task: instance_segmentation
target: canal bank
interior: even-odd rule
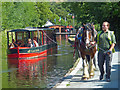
[[[53,89],[57,89],[61,88],[61,90],[64,89],[71,88],[75,89],[80,88],[106,88],[110,89],[113,88],[117,90],[120,90],[118,89],[119,87],[118,82],[120,79],[118,76],[118,67],[120,66],[120,62],[118,57],[120,54],[120,52],[117,52],[113,54],[112,65],[111,81],[112,82],[106,82],[106,81],[105,79],[101,81],[99,79],[99,74],[100,76],[99,70],[97,70],[95,71],[95,75],[94,77],[90,79],[85,81],[81,80],[82,76],[82,63],[81,61],[83,60],[79,59],[78,59],[76,64],[78,65],[74,65],[74,66],[71,71],[71,68],[70,70],[63,78],[60,83],[56,84],[56,86],[52,89],[55,90]]]

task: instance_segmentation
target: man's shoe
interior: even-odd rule
[[[107,82],[111,82],[111,80],[110,79],[106,79]]]
[[[100,80],[104,79],[103,78],[103,75],[100,75]]]

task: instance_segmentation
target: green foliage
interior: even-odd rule
[[[53,23],[56,24],[69,25],[73,25],[73,21],[72,16],[74,14],[75,16],[75,25],[76,27],[80,27],[82,23],[89,23],[94,22],[97,29],[98,30],[102,29],[100,28],[103,22],[106,21],[110,22],[111,26],[110,29],[115,31],[115,34],[116,32],[118,37],[119,36],[117,32],[119,32],[120,32],[120,24],[119,26],[120,16],[119,12],[120,8],[120,3],[118,2],[112,3],[114,2],[103,2],[99,3],[95,2],[62,2],[58,3],[54,2],[2,2],[2,29],[7,29],[20,28],[29,27],[27,26],[36,27],[41,26],[45,24],[47,20],[49,20]],[[65,23],[65,16],[67,20]],[[59,22],[60,17],[61,17],[61,21]],[[72,14],[72,15],[68,15],[71,14]]]
[[[69,20],[67,16],[68,16],[68,12],[69,13],[65,7],[63,7],[63,3],[58,3],[52,2],[50,3],[50,7],[51,13],[52,11],[55,16],[54,19],[56,19],[56,23],[55,21],[52,21],[56,24],[59,24],[62,25],[60,24],[64,25],[68,25]],[[59,22],[60,16],[61,18],[61,22]],[[65,16],[67,20],[65,23]]]
[[[36,4],[36,8],[38,13],[39,19],[39,25],[41,26],[46,23],[47,20],[51,12],[50,12],[49,8],[49,4],[46,2],[37,2]]]
[[[15,3],[11,2],[3,2],[2,5],[2,22],[3,20],[2,25],[2,29],[8,29],[23,28],[29,26],[37,26],[38,22],[38,16],[37,11],[34,5],[34,3],[30,2],[13,2]]]
[[[30,27],[39,27],[45,24],[47,20],[50,20],[52,23],[62,25],[72,25],[72,16],[68,15],[71,11],[69,7],[64,6],[64,3],[58,3],[42,2],[2,2],[2,28],[3,30],[8,29],[23,28],[32,26]],[[59,21],[59,20],[61,16],[61,21]],[[65,16],[67,20],[66,22],[65,20]]]
[[[68,3],[64,3],[64,6],[66,6],[70,8],[71,8],[71,13],[74,13],[78,23],[83,22],[83,23],[94,22],[98,24],[102,24],[102,22],[106,20],[110,22],[111,24],[110,20],[112,17],[112,19],[116,19],[116,18],[120,17],[119,11],[117,10],[120,10],[119,4],[120,4],[120,3],[115,3],[111,2],[102,3],[92,2],[93,3],[89,2],[72,2]]]
[[[10,19],[9,20],[10,17],[11,12],[12,14],[12,10],[14,6],[14,5],[11,1],[11,3],[3,2],[2,5],[2,28],[5,29],[9,28],[10,26],[9,27]]]

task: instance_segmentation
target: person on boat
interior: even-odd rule
[[[15,47],[13,43],[12,42],[9,46],[9,48],[14,48]]]
[[[33,47],[32,40],[30,39],[28,39],[28,42],[27,47]]]
[[[18,46],[15,42],[14,38],[13,40],[12,38],[12,43],[10,43],[9,48],[13,48]]]
[[[37,40],[33,40],[33,47],[38,47],[40,45],[35,41]]]
[[[35,40],[37,42],[38,37],[34,37],[33,40]]]
[[[25,45],[22,40],[18,40],[17,45],[20,47],[24,47]]]

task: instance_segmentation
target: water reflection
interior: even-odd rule
[[[49,69],[53,68],[53,67],[56,63],[56,59],[55,55],[54,57],[51,56],[50,58],[49,55],[56,54],[57,54],[57,48],[55,47],[50,49],[47,51],[47,55],[49,56],[45,56],[46,55],[37,58],[29,59],[16,59],[8,58],[8,69],[10,69],[14,68],[14,70],[14,71],[8,73],[9,77],[8,80],[11,85],[11,81],[15,83],[17,87],[18,88],[23,87],[21,88],[28,87],[35,87],[33,86],[37,87],[42,88],[48,87],[45,85],[47,84],[46,80],[47,76],[47,71],[49,71]],[[48,66],[47,63],[49,64],[49,68],[46,66]],[[49,60],[47,60],[48,58],[49,57]],[[15,70],[15,68],[16,68],[18,69]],[[43,85],[40,85],[41,84]]]
[[[7,65],[8,69],[3,70],[2,73],[2,80],[3,88],[49,88],[53,87],[56,83],[58,83],[61,78],[67,73],[70,68],[72,68],[73,64],[74,64],[73,55],[73,48],[69,46],[71,45],[66,41],[65,37],[62,36],[61,42],[61,46],[59,40],[58,42],[58,46],[53,48],[49,49],[45,55],[38,58],[30,59],[10,59],[9,57],[7,61],[9,65],[5,64],[6,62],[3,63],[3,65]]]
[[[38,80],[40,84],[40,81],[46,77],[47,69],[47,62],[46,60],[47,58],[42,59],[42,60],[38,58],[37,59],[31,60],[14,60],[14,63],[15,61],[16,63],[17,64],[13,63],[15,64],[11,63],[13,62],[13,60],[9,60],[9,68],[15,68],[15,67],[19,69],[17,71],[9,72],[9,81],[13,80],[11,81],[13,82],[14,80],[14,83],[16,83],[19,89],[21,86],[24,87],[28,86],[30,87],[34,84],[35,86],[36,82],[38,85]]]

